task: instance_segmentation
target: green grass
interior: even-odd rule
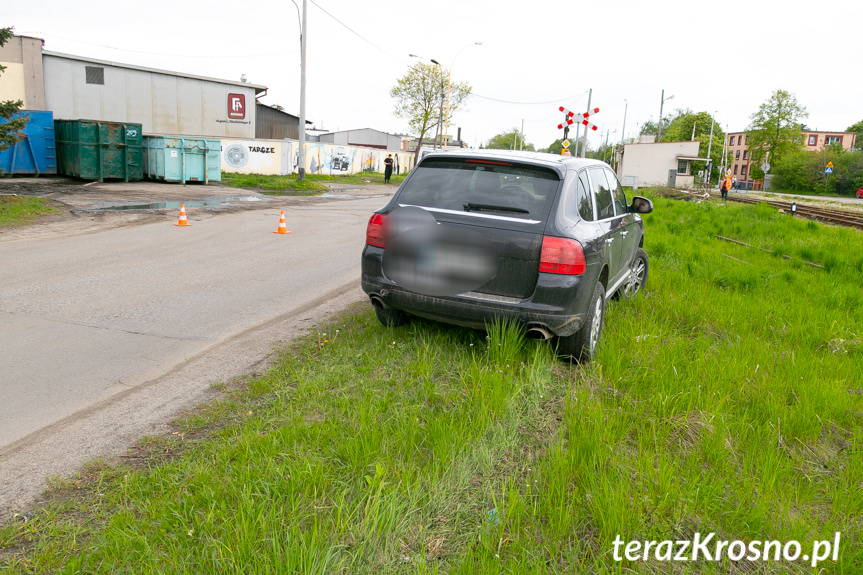
[[[355,185],[383,184],[383,173],[364,172],[359,174],[332,176],[325,175],[305,174],[305,182],[298,182],[296,175],[286,176],[276,176],[253,174],[241,174],[223,173],[222,180],[226,185],[233,187],[258,189],[263,190],[261,193],[273,195],[315,195],[325,192],[329,189],[327,185],[333,183]],[[396,185],[403,181],[406,175],[393,175],[390,183]]]
[[[7,227],[27,224],[40,217],[60,213],[60,211],[50,207],[50,200],[45,198],[11,195],[0,195],[0,227]]]
[[[520,332],[499,324],[482,333],[418,320],[399,329],[381,327],[366,303],[282,353],[271,371],[224,385],[225,399],[197,408],[178,421],[175,435],[146,439],[125,460],[134,466],[93,462],[76,478],[57,480],[49,502],[28,520],[0,528],[0,571],[12,573],[613,573],[860,573],[863,568],[863,373],[863,234],[783,216],[766,206],[681,203],[654,196],[655,212],[645,217],[651,269],[646,291],[633,301],[611,301],[596,363],[574,367],[555,360],[547,344],[525,340]],[[696,532],[730,540],[799,540],[805,553],[814,540],[832,540],[835,531],[843,533],[838,562],[826,561],[814,568],[805,562],[677,563],[614,561],[613,540],[691,540]],[[770,250],[775,254],[716,239],[717,234]]]

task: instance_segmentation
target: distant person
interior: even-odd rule
[[[739,185],[737,178],[736,177],[736,176],[732,178],[732,189],[737,190]]]
[[[385,167],[384,176],[384,182],[385,184],[389,183],[393,170],[393,166],[394,162],[391,154],[384,160]]]
[[[723,202],[727,200],[728,192],[732,185],[732,181],[729,175],[726,175],[720,182],[720,187],[721,195]]]

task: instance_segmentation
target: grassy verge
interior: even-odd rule
[[[274,176],[254,174],[237,174],[223,173],[222,180],[226,185],[233,187],[261,189],[263,194],[280,195],[315,195],[329,190],[328,184],[343,184],[354,185],[383,184],[384,175],[380,173],[365,172],[360,174],[331,176],[326,175],[306,174],[304,182],[298,182],[296,175],[286,176]],[[391,179],[391,184],[398,185],[407,175],[394,175]]]
[[[50,207],[50,200],[45,198],[11,195],[0,195],[0,227],[6,227],[26,224],[37,218],[42,216],[60,213],[60,211]]]
[[[633,301],[610,302],[597,362],[573,367],[555,360],[546,344],[524,341],[519,332],[499,325],[485,334],[418,320],[402,329],[383,328],[366,304],[286,351],[270,371],[227,386],[224,401],[202,406],[179,421],[176,435],[145,440],[121,465],[93,462],[79,477],[57,482],[51,504],[0,530],[0,561],[4,572],[113,573],[849,573],[863,571],[863,379],[860,368],[863,358],[863,237],[860,232],[792,219],[764,206],[680,203],[655,196],[656,212],[645,217],[651,270],[646,292]],[[832,540],[841,531],[839,561],[717,561],[661,562],[655,559],[615,561],[613,541],[693,540],[696,533],[730,541],[798,541],[805,555],[816,540]],[[731,237],[774,253],[719,240],[716,236]]]

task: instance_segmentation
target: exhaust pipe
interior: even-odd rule
[[[377,294],[373,294],[369,296],[372,304],[376,307],[383,309],[387,309],[388,307],[381,297]]]
[[[553,335],[545,326],[539,325],[532,325],[527,328],[526,337],[530,339],[541,340],[547,340],[552,339]]]

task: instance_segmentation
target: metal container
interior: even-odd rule
[[[90,120],[54,120],[57,151],[57,169],[60,174],[101,181],[108,179],[139,180],[143,178],[142,161],[142,125],[133,123],[106,122]]]
[[[148,178],[181,183],[192,181],[208,183],[212,181],[221,181],[221,140],[217,138],[192,138],[164,136],[145,136],[143,142],[144,172]]]
[[[30,118],[21,134],[18,142],[0,153],[0,172],[7,174],[24,174],[28,175],[57,174],[53,112],[49,111],[25,111],[18,112],[14,117],[25,116]]]

